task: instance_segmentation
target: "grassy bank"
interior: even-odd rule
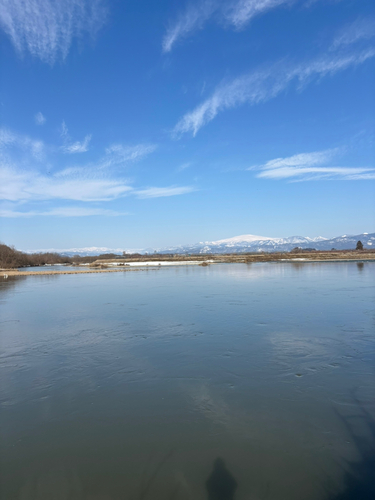
[[[303,252],[242,254],[210,255],[178,255],[138,256],[136,259],[131,257],[112,259],[98,259],[91,263],[89,267],[83,268],[79,266],[74,270],[70,269],[51,270],[45,271],[41,270],[35,271],[20,271],[16,269],[6,268],[0,268],[0,277],[16,276],[39,275],[78,274],[113,272],[122,272],[137,271],[150,269],[159,269],[163,265],[194,265],[206,266],[217,263],[240,263],[273,262],[307,263],[316,262],[375,261],[375,251],[365,251],[351,251]]]

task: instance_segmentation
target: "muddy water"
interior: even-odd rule
[[[141,273],[17,277],[0,280],[1,377],[0,382],[1,422],[1,498],[12,500],[136,500],[271,499],[280,500],[357,499],[374,488],[373,469],[375,462],[375,400],[374,263],[244,264],[215,265],[207,267],[167,268]]]

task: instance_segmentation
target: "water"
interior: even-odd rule
[[[375,394],[374,263],[268,263],[247,265],[237,264],[155,269],[133,272],[105,274],[35,276],[0,279],[1,377],[1,498],[8,500],[194,500],[213,499],[328,500],[374,498],[375,434]]]
[[[64,271],[71,270],[76,271],[82,269],[83,269],[88,266],[81,267],[73,266],[72,266],[64,264],[56,264],[52,265],[34,266],[33,266],[18,268],[18,271],[26,272],[33,271],[43,272],[58,271]]]

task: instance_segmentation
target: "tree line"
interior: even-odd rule
[[[32,266],[38,266],[58,264],[70,264],[72,265],[84,263],[91,263],[99,259],[117,259],[123,256],[111,253],[94,256],[85,256],[75,255],[71,257],[53,252],[26,253],[18,250],[11,246],[6,245],[0,242],[0,268],[5,269],[11,269]]]
[[[75,265],[85,263],[92,263],[98,259],[113,259],[124,258],[137,260],[138,259],[144,260],[147,256],[136,253],[137,254],[127,254],[119,255],[110,253],[106,254],[102,254],[95,256],[85,256],[75,255],[72,257],[61,255],[54,252],[34,253],[30,254],[17,250],[12,246],[8,246],[0,242],[0,268],[5,269],[11,269],[32,266],[38,266],[58,264],[68,264]],[[164,258],[173,257],[173,254],[155,254],[150,255],[154,260],[157,257]],[[362,242],[358,241],[355,249],[360,251],[364,249]],[[313,250],[315,249],[304,249],[297,247],[291,252]]]
[[[57,253],[48,252],[46,253],[40,253],[28,254],[17,250],[13,247],[0,243],[0,268],[10,269],[29,266],[37,266],[60,263],[61,264],[71,263],[71,259],[66,256],[62,256]]]

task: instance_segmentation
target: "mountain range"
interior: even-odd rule
[[[231,253],[254,252],[286,252],[298,247],[304,249],[326,250],[337,249],[335,250],[355,249],[357,241],[361,241],[366,249],[375,248],[375,233],[363,233],[356,235],[344,235],[330,239],[322,237],[317,237],[313,238],[300,236],[294,236],[283,238],[275,238],[259,236],[248,234],[220,240],[200,243],[162,248],[131,249],[99,247],[94,247],[63,249],[49,249],[37,250],[41,252],[56,252],[65,255],[71,256],[75,255],[88,256],[93,256],[108,253],[120,255],[124,252],[129,253],[154,254],[152,253],[194,254]],[[36,250],[26,252],[31,253]]]

